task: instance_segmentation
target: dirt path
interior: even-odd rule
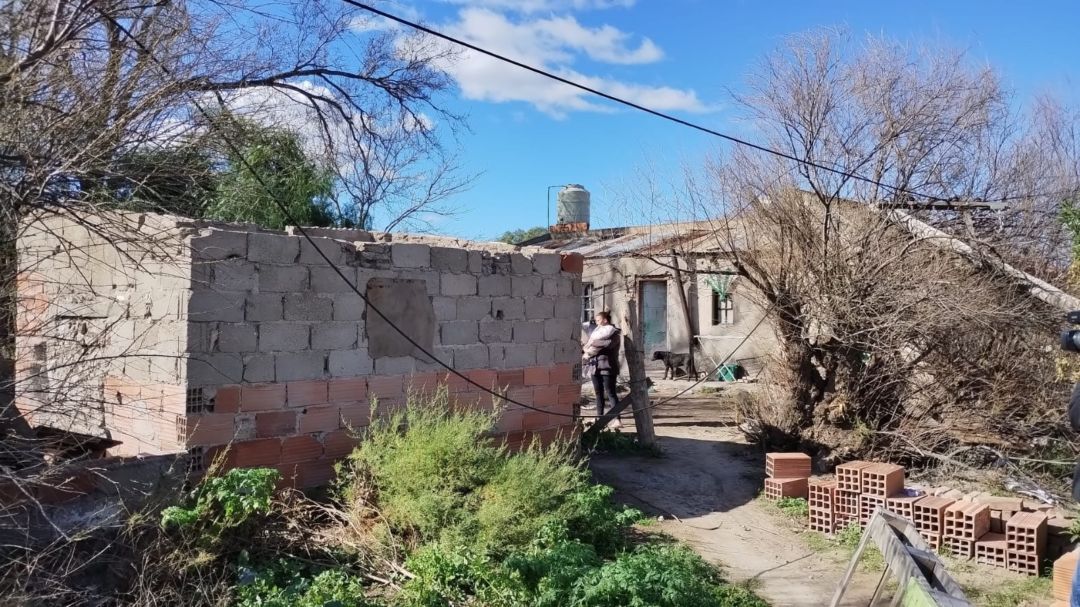
[[[694,547],[703,557],[722,566],[731,580],[749,580],[752,588],[776,607],[828,605],[847,564],[834,556],[823,556],[812,551],[800,537],[755,499],[764,478],[764,456],[757,448],[747,444],[735,426],[730,400],[714,395],[693,395],[654,410],[655,427],[665,455],[659,458],[627,455],[595,455],[590,464],[598,481],[614,486],[618,498],[651,514],[665,516],[660,529]],[[848,591],[843,605],[867,605],[880,574],[859,573]],[[660,399],[687,385],[682,382],[657,382],[651,397]]]

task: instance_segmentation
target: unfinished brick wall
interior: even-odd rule
[[[383,413],[403,405],[409,392],[428,392],[446,384],[456,406],[493,408],[492,396],[449,373],[391,328],[399,325],[415,342],[483,386],[504,390],[510,398],[551,412],[512,407],[501,411],[498,430],[515,446],[535,435],[547,439],[573,429],[571,414],[581,391],[574,369],[579,360],[581,258],[533,251],[511,252],[495,245],[433,246],[421,240],[349,230],[319,230],[311,243],[297,235],[232,226],[172,222],[154,228],[184,242],[165,280],[111,258],[123,270],[126,299],[148,302],[146,308],[132,304],[108,313],[106,324],[120,323],[132,330],[107,336],[109,344],[147,342],[129,364],[110,364],[87,373],[88,384],[98,386],[101,428],[123,442],[114,452],[128,454],[191,450],[196,466],[229,444],[229,462],[236,466],[278,466],[300,486],[318,485],[329,478],[332,463],[354,447],[352,431],[368,425],[373,399]],[[53,265],[40,265],[26,289],[43,291],[34,301],[48,302],[45,325],[58,323],[51,306],[57,292],[40,286],[58,277]],[[167,376],[145,367],[158,357],[178,362]],[[377,315],[337,272],[355,284],[387,318]],[[40,248],[41,242],[31,239],[26,248]],[[30,337],[19,342],[32,350]]]

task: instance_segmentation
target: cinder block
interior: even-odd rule
[[[542,296],[550,298],[554,298],[558,297],[560,293],[559,286],[559,279],[553,278],[544,278],[543,281]]]
[[[532,256],[532,261],[535,272],[544,275],[550,275],[557,274],[562,268],[562,259],[560,254],[553,254],[539,253]]]
[[[459,370],[465,370],[483,368],[489,366],[489,350],[487,346],[483,344],[472,344],[452,348],[453,354],[453,360],[452,365]]]
[[[468,269],[468,251],[464,249],[447,247],[430,247],[430,257],[431,267],[440,271],[458,273],[465,273]]]
[[[520,320],[525,318],[525,313],[524,300],[519,298],[496,298],[492,300],[492,316],[497,320]]]
[[[451,314],[455,315],[457,320],[470,321],[478,321],[490,317],[492,308],[490,299],[485,297],[462,297],[456,299],[456,310]],[[454,320],[454,318],[443,318],[440,320]],[[434,299],[445,299],[443,298],[433,298],[433,305],[435,304]],[[436,317],[439,318],[438,311],[436,311]]]
[[[193,354],[189,357],[187,367],[187,382],[190,387],[197,387],[215,385],[241,383],[243,374],[243,364],[241,355],[222,353],[220,354]]]
[[[531,260],[524,255],[519,253],[514,253],[510,255],[511,271],[515,274],[521,275],[533,273],[533,265]]]
[[[329,352],[328,366],[331,377],[338,378],[347,378],[368,375],[374,371],[374,362],[370,357],[367,349],[361,349],[334,351]]]
[[[317,293],[328,293],[332,294],[349,293],[355,293],[354,289],[358,287],[358,275],[355,269],[345,266],[312,266],[310,270],[310,290]]]
[[[478,291],[477,280],[475,276],[466,274],[444,274],[440,277],[441,291],[444,296],[449,296],[453,297],[460,296],[477,295]]]
[[[773,452],[766,454],[766,476],[787,478],[802,477],[809,477],[811,473],[811,457],[803,453],[791,452]]]
[[[276,234],[253,232],[248,235],[248,246],[247,257],[251,262],[266,263],[291,264],[298,262],[299,250],[301,237]]]
[[[327,265],[327,257],[330,263],[336,265],[344,265],[347,259],[346,248],[355,251],[355,247],[346,243],[328,238],[314,238],[310,240],[301,237],[299,263],[309,265]]]
[[[516,344],[534,344],[544,341],[544,329],[545,325],[544,321],[516,321],[513,327],[513,337],[512,341]]]
[[[274,359],[272,354],[268,353],[262,354],[251,354],[243,356],[243,381],[246,383],[255,383],[272,382],[275,380],[274,371]]]
[[[450,321],[458,319],[458,299],[475,299],[473,298],[459,298],[438,296],[431,299],[436,321]],[[490,315],[490,301],[482,298],[474,298],[484,302],[485,311],[485,315]]]
[[[292,352],[308,350],[310,342],[310,327],[309,323],[289,322],[269,322],[260,324],[258,350],[264,352],[271,352],[275,351]]]
[[[575,330],[580,324],[572,320],[557,318],[545,320],[545,326],[544,337],[546,341],[556,341],[569,340],[573,339],[573,334]]]
[[[977,563],[982,564],[1005,568],[1007,567],[1007,543],[1003,534],[990,532],[986,534],[978,540],[976,540],[974,550]]]
[[[468,263],[467,272],[476,275],[480,274],[483,268],[483,263],[484,251],[472,250],[468,252]]]
[[[490,365],[497,369],[508,369],[529,367],[536,364],[536,344],[491,344],[489,348]]]
[[[555,364],[555,344],[550,342],[537,344],[536,359],[537,357],[537,365],[547,366],[551,366]]]
[[[244,320],[244,307],[245,295],[241,293],[228,293],[205,290],[192,291],[187,304],[189,319],[193,321],[203,321],[240,322]]]
[[[479,295],[483,297],[500,296],[507,296],[511,294],[511,277],[503,275],[486,275],[480,277],[479,281],[478,290]]]
[[[246,295],[244,316],[246,321],[281,321],[283,318],[283,295],[276,293],[250,293]]]
[[[292,293],[306,291],[309,287],[309,267],[302,265],[274,265],[260,264],[258,268],[258,281],[259,291],[263,293],[271,292],[276,293]]]
[[[532,298],[541,297],[543,286],[543,278],[539,276],[531,275],[525,276],[515,276],[511,277],[511,295],[515,297]]]
[[[524,300],[526,318],[530,320],[544,320],[553,318],[554,312],[554,299],[539,297],[529,297]]]
[[[192,237],[189,242],[192,259],[199,261],[218,261],[231,258],[247,258],[248,233],[244,232],[237,232],[211,229],[203,232],[198,236]]]
[[[1047,518],[1045,514],[1038,512],[1021,512],[1016,514],[1006,522],[1005,529],[1008,552],[1035,554],[1041,556],[1045,553],[1047,530]]]
[[[837,466],[835,471],[838,489],[845,491],[858,492],[862,492],[862,470],[874,464],[870,462],[862,461],[855,461],[842,464]]]
[[[342,293],[331,295],[333,310],[333,320],[338,321],[358,321],[363,319],[366,308],[366,304],[360,296],[354,293]]]
[[[358,326],[356,322],[324,322],[311,325],[311,348],[318,350],[349,350],[355,348],[357,344]]]
[[[258,343],[258,336],[257,325],[250,323],[221,323],[218,328],[219,332],[217,343],[218,351],[231,353],[242,352],[256,352]]]
[[[256,413],[243,413],[235,415],[235,430],[234,441],[240,441],[252,440],[257,438],[256,417]]]
[[[581,301],[580,297],[561,297],[556,300],[555,309],[555,318],[578,320],[581,313]]]
[[[286,410],[280,411],[269,411],[256,414],[256,434],[257,438],[266,438],[290,436],[296,433],[298,416],[296,411]]]
[[[311,293],[291,293],[284,296],[284,319],[288,321],[302,320],[311,321],[330,321],[333,317],[333,300],[328,297]]]
[[[765,479],[765,487],[764,494],[767,499],[779,499],[784,497],[803,498],[807,498],[808,486],[808,479],[804,477],[802,478],[769,478]]]
[[[257,275],[254,264],[252,264],[245,259],[228,259],[211,264],[213,277],[211,284],[213,289],[223,291],[246,291],[255,289],[257,285]]]
[[[581,357],[581,345],[576,342],[555,342],[555,361],[557,364],[574,363],[580,363]]]
[[[446,321],[440,324],[440,337],[442,345],[458,345],[475,344],[479,342],[478,329],[478,322],[473,320]]]
[[[318,351],[311,351],[307,352],[280,352],[275,354],[275,377],[278,382],[284,382],[323,378],[325,374],[326,362],[326,356],[324,352]]]
[[[954,504],[955,500],[938,496],[928,496],[913,505],[914,523],[917,529],[926,537],[943,535],[944,530],[944,516],[946,508]]]
[[[429,268],[431,264],[430,248],[429,245],[416,243],[393,243],[391,249],[391,259],[394,266],[400,268]]]
[[[877,463],[861,469],[862,493],[887,498],[902,490],[904,485],[904,468],[898,465],[883,463]]]
[[[394,375],[406,375],[415,372],[415,359],[411,357],[406,356],[402,357],[379,357],[374,360],[374,373],[381,376]]]

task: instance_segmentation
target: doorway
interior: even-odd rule
[[[642,342],[645,352],[646,364],[651,363],[654,351],[667,350],[667,282],[663,280],[647,280],[640,282],[640,292],[642,327]]]

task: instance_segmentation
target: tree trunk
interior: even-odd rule
[[[685,291],[677,254],[675,248],[671,249],[672,262],[672,266],[678,294],[683,312],[689,344],[689,357],[688,372],[696,381],[697,377],[695,354],[695,340],[693,322],[691,311]]]
[[[640,348],[636,332],[637,320],[637,302],[632,298],[627,301],[627,315],[622,319],[623,349],[630,381],[630,395],[621,401],[618,406],[598,418],[595,422],[582,436],[582,442],[587,445],[594,443],[599,433],[629,405],[632,404],[638,443],[648,447],[655,443],[655,434],[648,395],[643,352]]]

